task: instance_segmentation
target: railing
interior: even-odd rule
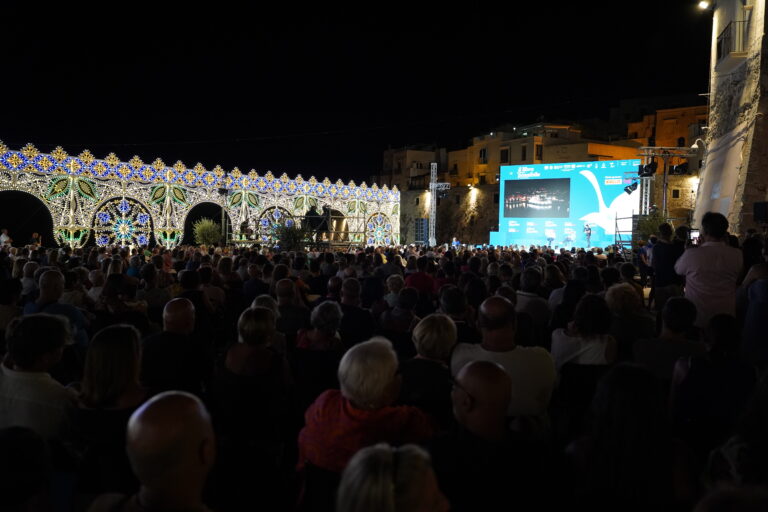
[[[734,53],[743,53],[747,51],[747,34],[748,22],[744,21],[731,21],[725,28],[718,37],[716,49],[718,62]]]

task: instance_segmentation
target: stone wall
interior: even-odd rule
[[[498,216],[499,206],[498,202],[499,184],[493,185],[479,185],[471,188],[465,187],[454,188],[447,191],[447,196],[439,200],[437,211],[437,223],[436,238],[438,243],[450,242],[455,236],[464,244],[487,244],[489,240],[489,232],[498,230]],[[401,193],[401,218],[400,235],[404,243],[413,243],[415,234],[414,218],[429,218],[429,192],[422,190],[410,190]]]

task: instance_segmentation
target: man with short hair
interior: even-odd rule
[[[69,322],[73,340],[81,348],[87,347],[88,335],[86,330],[87,320],[79,309],[69,304],[62,304],[60,300],[64,292],[65,284],[64,276],[57,270],[48,270],[43,272],[39,279],[39,295],[36,301],[27,303],[24,308],[24,314],[44,313],[65,316]]]
[[[341,307],[343,315],[339,331],[340,336],[345,347],[349,347],[370,338],[374,334],[375,321],[371,312],[364,308],[360,307],[361,286],[359,280],[353,277],[344,280],[342,284],[341,297]]]
[[[702,342],[690,340],[687,336],[692,328],[697,317],[696,307],[691,301],[683,297],[674,297],[667,300],[662,313],[663,326],[660,336],[654,339],[640,339],[633,343],[634,361],[648,368],[663,382],[671,382],[674,366],[679,359],[706,355],[706,347]]]
[[[524,312],[529,314],[532,318],[537,329],[540,330],[544,329],[549,323],[550,312],[548,302],[538,294],[542,280],[542,275],[539,269],[535,268],[528,268],[521,274],[520,285],[520,290],[516,292],[517,299],[515,308],[517,312]]]
[[[434,287],[434,279],[427,271],[427,267],[429,263],[429,259],[425,256],[422,256],[417,259],[417,272],[409,275],[405,278],[405,286],[415,288],[421,293],[429,296],[433,293]]]
[[[275,293],[278,305],[279,317],[277,321],[277,330],[282,332],[286,337],[290,344],[295,340],[297,331],[301,329],[308,328],[310,323],[310,311],[305,307],[298,305],[297,296],[296,284],[292,279],[286,278],[278,281],[275,286]]]
[[[163,332],[149,336],[143,340],[141,383],[154,392],[173,390],[182,390],[200,395],[212,374],[213,356],[203,343],[193,336],[195,324],[195,308],[191,301],[185,298],[177,298],[168,302],[163,311]]]
[[[0,365],[0,428],[11,426],[22,426],[30,428],[47,440],[61,439],[67,436],[67,415],[74,402],[74,396],[63,386],[52,378],[49,372],[61,359],[64,349],[70,338],[70,328],[66,318],[58,315],[44,314],[32,314],[16,319],[9,325],[6,337],[8,356],[5,364]]]
[[[654,273],[655,303],[657,311],[662,311],[668,298],[682,295],[682,289],[683,279],[675,273],[674,264],[684,252],[684,246],[673,243],[672,239],[674,231],[669,223],[663,223],[658,227],[659,237],[652,250],[652,266]]]
[[[213,466],[216,455],[216,443],[210,417],[203,403],[196,396],[176,391],[171,391],[155,396],[134,412],[128,423],[126,449],[133,470],[142,485],[135,495],[105,494],[96,499],[88,510],[91,512],[137,512],[153,510],[208,511],[202,500],[203,489],[208,475]]]
[[[533,418],[544,418],[555,383],[556,375],[554,362],[550,354],[542,347],[520,347],[515,344],[516,320],[515,308],[508,299],[494,295],[483,302],[479,312],[479,324],[482,335],[482,343],[478,345],[461,343],[456,346],[451,359],[451,371],[454,376],[470,361],[490,361],[500,364],[510,374],[512,385],[510,402],[507,413],[510,417]]]
[[[702,244],[687,249],[677,261],[674,268],[677,274],[685,277],[685,297],[695,304],[698,312],[695,325],[702,328],[706,326],[710,318],[718,314],[736,315],[736,287],[743,265],[743,256],[741,251],[727,244],[729,222],[723,214],[708,211],[702,218],[701,233]]]
[[[540,480],[533,444],[514,437],[507,427],[507,412],[511,398],[512,380],[507,372],[498,364],[488,361],[473,361],[461,368],[455,378],[451,398],[458,428],[436,438],[430,446],[434,469],[440,485],[451,503],[452,510],[492,510],[509,501],[511,495],[515,495],[515,500],[522,503],[525,496],[534,497],[534,489]]]

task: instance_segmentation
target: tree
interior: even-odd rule
[[[637,228],[637,234],[641,239],[646,240],[652,235],[657,235],[659,225],[667,221],[662,213],[657,211],[657,212],[639,217]]]
[[[213,245],[217,243],[221,240],[221,229],[220,225],[209,218],[203,218],[193,223],[193,233],[196,244],[201,245]]]
[[[292,251],[304,251],[308,245],[312,243],[311,237],[312,231],[308,226],[299,226],[297,223],[290,226],[280,225],[275,228],[274,235],[276,243],[281,250]]]

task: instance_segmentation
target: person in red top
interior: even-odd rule
[[[433,293],[434,285],[434,278],[426,272],[429,261],[426,256],[420,256],[417,261],[417,272],[411,274],[406,277],[405,282],[406,287],[412,287],[417,289],[421,294],[430,295]]]
[[[321,394],[305,413],[305,426],[299,434],[299,460],[297,469],[302,471],[307,463],[322,469],[336,473],[340,473],[354,454],[361,448],[382,442],[398,445],[406,443],[422,443],[430,439],[434,433],[434,426],[431,419],[414,406],[392,406],[399,393],[400,379],[397,373],[397,357],[389,341],[383,338],[375,338],[354,346],[347,351],[339,364],[338,375],[341,390],[328,390]]]

